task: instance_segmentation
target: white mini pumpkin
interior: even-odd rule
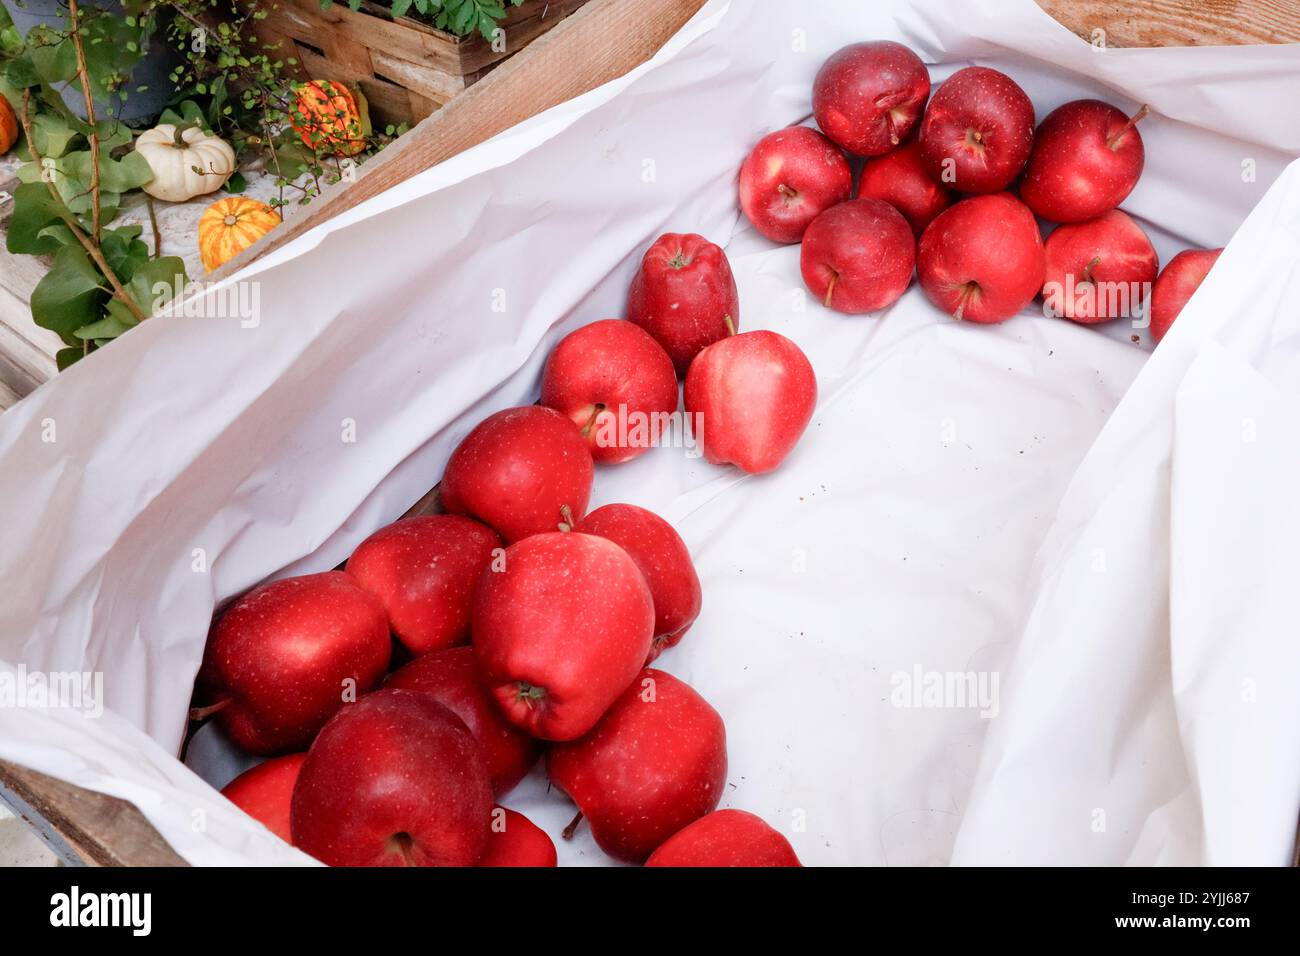
[[[179,135],[174,124],[162,124],[141,134],[136,141],[134,149],[143,156],[153,172],[153,178],[142,187],[145,192],[158,199],[171,202],[180,202],[218,190],[236,169],[235,152],[228,143],[195,127],[182,127]]]

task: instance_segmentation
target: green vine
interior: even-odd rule
[[[117,17],[96,9],[82,9],[76,0],[69,0],[64,30],[35,26],[21,46],[5,42],[2,76],[3,92],[13,102],[25,135],[13,212],[6,235],[7,249],[13,253],[52,256],[52,266],[32,292],[30,304],[34,322],[57,333],[66,345],[56,356],[61,370],[147,318],[161,302],[155,289],[184,287],[185,271],[180,258],[151,258],[138,225],[110,228],[125,192],[137,189],[153,177],[147,162],[131,149],[134,134],[113,115],[113,104],[126,100],[128,78],[150,42],[157,22],[152,15],[131,13],[149,8],[146,3],[128,4],[128,16]],[[84,120],[67,108],[60,91],[66,87],[80,91],[87,105]]]

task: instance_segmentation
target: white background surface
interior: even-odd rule
[[[448,452],[472,425],[496,408],[532,401],[548,345],[577,325],[618,314],[641,251],[661,231],[697,231],[727,245],[741,290],[741,329],[776,328],[806,349],[820,379],[820,405],[804,440],[776,474],[752,479],[663,447],[632,464],[598,469],[593,504],[631,500],[667,516],[691,545],[704,586],[704,613],[684,642],[660,663],[702,691],[727,720],[731,767],[725,804],[755,811],[788,834],[806,864],[1225,862],[1285,863],[1300,802],[1300,654],[1288,605],[1297,563],[1297,322],[1300,168],[1265,192],[1300,146],[1300,117],[1292,107],[1300,48],[1093,50],[1025,0],[909,3],[710,4],[647,66],[401,185],[257,264],[263,321],[155,319],[0,417],[0,659],[42,669],[102,669],[110,713],[101,719],[0,709],[0,756],[134,800],[187,859],[212,863],[302,861],[173,759],[213,605],[273,574],[327,569],[436,482]],[[934,311],[916,288],[876,317],[842,317],[803,297],[796,248],[775,248],[736,222],[734,171],[761,134],[808,117],[811,80],[823,58],[848,41],[893,37],[919,50],[937,82],[972,60],[1008,71],[1030,92],[1039,116],[1072,97],[1099,95],[1126,110],[1148,101],[1146,176],[1125,207],[1151,229],[1162,263],[1183,246],[1221,246],[1259,205],[1151,362],[1124,327],[1098,331],[1025,315],[994,328],[961,326]],[[989,721],[972,709],[892,707],[890,675],[922,670],[997,672],[1001,712]],[[574,811],[536,775],[507,800],[555,836]],[[587,837],[560,847],[562,863],[606,863]],[[193,549],[204,548],[210,570],[193,572]],[[341,442],[344,420],[356,422],[357,442]],[[41,442],[44,421],[57,423],[58,441]]]

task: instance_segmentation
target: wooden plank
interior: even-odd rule
[[[54,332],[36,326],[32,319],[29,303],[31,293],[48,268],[47,260],[41,257],[8,253],[0,241],[0,360],[0,384],[19,397],[23,397],[56,374],[55,354],[64,344]]]
[[[0,788],[17,797],[25,819],[40,832],[47,826],[86,863],[104,866],[187,866],[186,861],[176,853],[133,804],[117,798],[87,790],[9,762],[0,761]],[[57,848],[49,833],[43,832],[46,841]]]
[[[468,84],[465,77],[426,69],[419,64],[375,48],[369,53],[375,76],[391,80],[405,89],[416,92],[437,103],[445,103],[463,92]]]
[[[1043,10],[1081,37],[1092,42],[1095,30],[1103,30],[1106,45],[1114,47],[1140,47],[1269,44],[1300,41],[1300,0],[1123,0],[1035,0]]]
[[[268,234],[266,238],[215,272],[211,278],[220,279],[340,213],[538,113],[622,75],[652,56],[702,5],[703,0],[591,0],[578,11],[506,61],[358,170],[355,182],[328,185],[307,213]]]

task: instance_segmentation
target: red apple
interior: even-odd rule
[[[347,561],[346,572],[363,588],[377,597],[387,612],[389,624],[397,639],[415,656],[469,640],[470,608],[474,585],[502,543],[496,532],[472,519],[457,515],[430,515],[403,519],[384,527],[362,542]]]
[[[1045,282],[1042,292],[1048,313],[1086,324],[1097,323],[1120,317],[1130,317],[1140,314],[1141,305],[1158,273],[1157,253],[1140,225],[1122,211],[1111,210],[1095,219],[1057,227],[1048,237],[1045,244]]]
[[[453,647],[435,651],[417,658],[391,674],[384,683],[385,688],[397,688],[427,694],[452,711],[467,727],[482,749],[494,794],[501,796],[513,789],[532,767],[541,753],[541,745],[505,719],[497,704],[480,679],[473,647]]]
[[[269,759],[249,769],[228,783],[221,791],[222,795],[283,840],[291,843],[290,812],[292,794],[306,754],[298,753]]]
[[[892,305],[909,286],[915,263],[915,238],[904,216],[891,205],[878,199],[856,199],[827,209],[808,228],[801,249],[801,272],[806,285],[826,307],[852,314],[876,311]]]
[[[218,619],[208,641],[198,680],[201,696],[210,702],[193,716],[214,713],[223,730],[241,749],[258,754],[282,753],[306,747],[326,721],[346,702],[375,687],[387,668],[392,650],[387,618],[379,601],[342,572],[333,571],[276,581],[256,588],[234,602]]]
[[[1219,248],[1211,250],[1196,249],[1183,251],[1172,258],[1158,276],[1152,290],[1150,313],[1150,328],[1157,343],[1161,340],[1189,300],[1202,283],[1223,250]]]
[[[722,249],[699,235],[669,233],[662,236],[647,250],[629,291],[626,318],[649,332],[670,356],[678,375],[684,375],[696,354],[710,344],[735,333],[740,326],[738,292],[726,255]]]
[[[633,459],[652,446],[651,421],[666,421],[678,406],[678,384],[673,363],[661,346],[644,329],[618,318],[589,323],[562,339],[549,356],[543,372],[541,403],[569,417],[579,428],[596,462],[617,463]]]
[[[493,809],[487,848],[477,864],[478,867],[557,867],[557,851],[551,838],[524,815],[512,810],[498,806]]]
[[[495,529],[508,543],[571,523],[585,515],[593,478],[593,459],[580,429],[563,414],[543,406],[528,406],[498,411],[476,426],[456,448],[446,464],[440,490],[442,505],[451,513],[472,515]]]
[[[580,523],[578,530],[610,540],[624,549],[636,564],[646,581],[652,596],[655,614],[654,638],[645,663],[650,663],[665,649],[678,644],[698,615],[701,605],[701,587],[686,544],[670,523],[652,512],[630,504],[609,504],[595,510]]]
[[[309,750],[293,795],[291,813],[293,844],[330,866],[473,866],[488,844],[492,793],[481,751],[468,729],[451,711],[426,695],[396,688],[377,691],[339,712],[323,729]]]
[[[917,257],[919,283],[936,307],[958,319],[982,323],[998,323],[1014,315],[1031,302],[1042,287],[1045,273],[1044,249],[1036,221],[1030,210],[1007,192],[963,200],[938,215],[921,237]]]
[[[933,177],[963,193],[996,193],[1006,188],[1023,168],[1030,154],[1034,133],[1034,111],[1032,103],[1021,87],[1005,74],[987,67],[967,67],[956,72],[935,91],[921,123],[919,138],[922,158]]]
[[[846,46],[828,58],[818,71],[813,88],[813,112],[818,125],[832,141],[850,152],[864,156],[876,156],[887,152],[906,138],[921,116],[930,92],[930,78],[925,65],[913,51],[894,41],[873,41]]]
[[[952,192],[932,177],[922,161],[919,143],[912,141],[866,163],[859,178],[858,198],[883,200],[898,210],[907,219],[915,237],[919,238],[930,221],[953,202]]]
[[[726,780],[727,764],[725,730],[721,717],[693,688],[663,671],[646,668],[587,736],[574,742],[554,745],[547,754],[549,779],[575,802],[582,818],[587,819],[597,844],[608,854],[622,860],[641,863],[670,836],[717,807]],[[578,819],[564,833],[570,837]]]
[[[484,682],[509,720],[534,736],[549,740],[571,740],[587,732],[635,677],[650,651],[655,619],[652,595],[634,561],[621,547],[606,539],[573,531],[535,535],[507,548],[503,570],[486,572],[477,590],[473,619],[473,643]]]
[[[852,171],[840,150],[820,133],[807,127],[795,126],[773,132],[761,139],[742,164],[739,176],[739,198],[742,211],[760,234],[773,241],[783,243],[799,243],[811,221],[825,209],[849,199],[852,189]]]
[[[773,471],[789,454],[808,425],[816,405],[817,391],[816,380],[810,361],[793,341],[777,333],[763,330],[744,333],[718,342],[703,351],[692,365],[685,384],[684,403],[694,430],[694,440],[701,442],[705,459],[716,464],[734,464],[747,473],[758,474]]]
[[[1145,105],[1130,117],[1103,101],[1087,99],[1069,102],[1052,111],[1039,125],[1019,189],[1020,198],[1038,217],[1068,224],[1092,219],[1119,205],[1133,190],[1145,165],[1143,141],[1135,125],[1149,111]]]
[[[651,854],[645,865],[650,867],[801,867],[800,863],[788,840],[756,815],[741,810],[725,809],[708,814],[672,836]]]

